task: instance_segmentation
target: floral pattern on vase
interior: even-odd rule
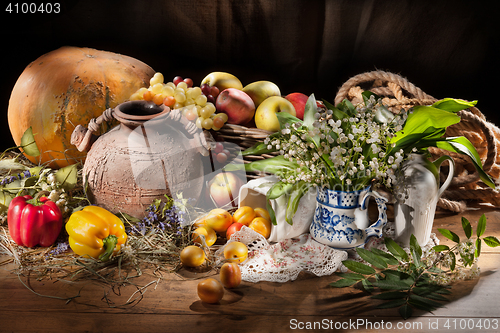
[[[372,191],[368,187],[358,191],[336,191],[325,188],[318,188],[316,209],[310,229],[310,234],[316,241],[334,248],[346,250],[362,246],[373,236],[381,237],[383,228],[387,222],[386,206],[385,204],[387,200],[376,192]],[[377,221],[370,224],[367,206],[369,197],[374,197],[379,212]]]

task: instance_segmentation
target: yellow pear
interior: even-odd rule
[[[282,96],[279,87],[275,83],[268,81],[256,81],[245,86],[242,90],[250,96],[254,103],[257,108],[263,101],[269,97],[274,96]]]
[[[206,83],[210,86],[215,86],[219,88],[220,92],[228,88],[235,88],[241,90],[243,86],[240,80],[235,76],[229,73],[223,72],[213,72],[209,74],[202,80],[201,85]]]
[[[276,113],[281,112],[286,112],[296,117],[296,112],[294,107],[292,103],[283,97],[277,96],[271,96],[264,100],[259,106],[256,111],[255,116],[255,123],[257,128],[274,132],[278,131],[280,128],[279,122]]]

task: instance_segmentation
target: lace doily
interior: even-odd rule
[[[285,282],[295,280],[302,270],[319,276],[331,275],[338,270],[347,271],[342,262],[350,257],[356,260],[362,261],[353,250],[349,252],[335,249],[317,242],[307,233],[296,238],[284,240],[276,243],[270,244],[264,237],[248,227],[244,226],[241,230],[233,234],[226,244],[217,250],[215,254],[219,264],[221,263],[225,246],[231,242],[238,241],[246,244],[249,250],[248,258],[240,264],[243,281],[252,282],[266,281],[273,282]],[[365,245],[365,249],[378,248],[384,251],[388,251],[382,239],[373,237]],[[434,245],[439,245],[439,239],[432,233],[429,243],[421,247],[425,255]],[[383,230],[383,237],[395,237],[394,223],[389,221]]]

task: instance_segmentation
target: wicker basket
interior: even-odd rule
[[[251,128],[239,125],[225,124],[221,129],[214,134],[215,138],[220,138],[227,142],[230,142],[238,146],[241,152],[257,143],[264,141],[266,137],[273,133],[273,132],[268,131],[256,128]],[[276,152],[276,153],[257,155],[248,155],[243,157],[243,163],[249,163],[253,161],[265,159],[278,155],[280,153]],[[247,172],[247,178],[252,179],[261,177],[267,174],[260,172]]]

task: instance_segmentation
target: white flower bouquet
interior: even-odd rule
[[[382,104],[380,98],[367,90],[363,94],[364,102],[356,106],[346,100],[336,106],[324,101],[325,108],[319,107],[314,95],[310,96],[305,108],[303,121],[286,113],[277,113],[280,124],[280,131],[272,134],[262,142],[244,151],[242,155],[254,155],[272,152],[280,152],[274,157],[245,164],[246,171],[260,171],[276,175],[279,181],[272,186],[267,193],[267,199],[275,199],[286,193],[289,195],[286,218],[287,222],[291,224],[301,198],[312,187],[325,187],[332,190],[351,191],[359,190],[375,182],[389,189],[395,183],[397,169],[411,152],[425,152],[431,146],[467,155],[471,158],[483,182],[494,188],[494,184],[490,177],[483,171],[481,161],[473,145],[464,137],[443,137],[447,127],[459,122],[461,118],[455,113],[477,104],[456,99],[443,99],[430,106],[417,106],[407,111],[403,110],[395,115]],[[272,208],[268,203],[268,209],[274,221]]]

